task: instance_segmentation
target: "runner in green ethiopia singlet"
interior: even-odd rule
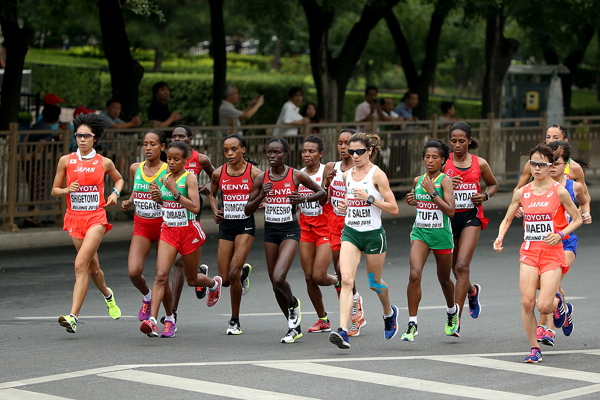
[[[189,226],[189,220],[193,220],[196,218],[196,214],[189,211],[178,201],[175,200],[172,193],[164,186],[163,182],[171,173],[165,175],[161,181],[161,195],[163,203],[162,206],[162,214],[164,222],[168,227],[174,227]],[[186,171],[176,181],[177,189],[182,195],[188,198],[188,189],[186,183],[186,178],[190,171]]]
[[[450,249],[454,248],[452,233],[451,229],[450,218],[442,212],[426,190],[422,186],[423,175],[419,180],[415,188],[414,194],[417,205],[416,219],[411,234],[411,240],[419,240],[427,244],[430,249],[439,250]],[[441,199],[444,199],[441,182],[445,174],[441,173],[434,179],[434,187]]]
[[[161,167],[154,176],[147,176],[144,172],[144,166],[147,161],[143,161],[139,166],[134,178],[134,195],[133,202],[135,206],[135,214],[140,217],[145,218],[162,218],[161,205],[153,201],[149,192],[149,186],[151,182],[155,182],[160,186],[161,179],[165,176],[167,168],[167,164],[163,163]]]

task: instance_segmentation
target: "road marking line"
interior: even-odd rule
[[[578,397],[589,394],[600,392],[600,385],[596,384],[568,390],[556,393],[554,393],[538,397],[538,399],[547,400],[559,400],[573,398]]]
[[[344,379],[380,385],[389,386],[432,393],[480,399],[534,399],[537,397],[521,394],[473,387],[439,382],[384,374],[352,369],[322,365],[314,363],[296,362],[291,363],[266,364],[255,364],[267,368],[272,368],[333,378]]]
[[[71,400],[67,398],[35,392],[27,391],[16,389],[6,389],[4,390],[0,390],[0,400],[43,400],[41,399],[50,400]]]
[[[556,378],[574,380],[595,383],[600,383],[600,374],[591,372],[552,367],[537,365],[534,367],[525,363],[519,363],[488,358],[478,357],[467,357],[454,355],[452,356],[437,356],[429,357],[429,359],[439,361],[472,366],[526,374],[540,375],[549,378],[553,377]]]
[[[116,365],[116,366],[97,368],[79,371],[46,376],[15,381],[3,383],[0,383],[0,389],[12,388],[21,386],[37,384],[68,379],[98,374],[101,373],[110,372],[133,368],[136,366],[122,366]]]
[[[35,316],[31,317],[14,317],[15,319],[24,320],[57,320],[59,316]],[[108,315],[104,316],[105,315],[99,316],[88,316],[82,315],[84,316],[79,316],[78,319],[99,319],[112,318],[112,317]],[[139,318],[136,316],[127,316],[123,315],[119,318]]]
[[[314,398],[300,396],[296,396],[291,394],[275,392],[238,386],[224,384],[186,378],[181,377],[134,370],[129,370],[125,371],[98,374],[102,377],[141,383],[145,385],[149,384],[167,388],[190,391],[218,396],[225,396],[229,398],[233,398],[250,400],[271,399],[309,400]]]

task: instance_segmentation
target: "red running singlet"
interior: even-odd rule
[[[68,211],[73,212],[91,212],[103,208],[105,204],[104,193],[104,179],[105,173],[103,165],[103,157],[98,153],[93,159],[84,161],[79,160],[76,153],[71,153],[69,156],[66,172],[67,187],[77,180],[79,184],[79,189],[75,192],[67,194],[67,201]]]
[[[529,248],[529,243],[534,242],[543,242],[548,233],[555,233],[564,229],[568,224],[565,214],[565,210],[560,201],[558,195],[558,191],[561,186],[559,182],[555,182],[545,193],[536,196],[531,190],[531,182],[523,187],[521,203],[523,210],[523,221],[525,232],[524,234],[525,248]],[[563,239],[568,239],[568,235]]]
[[[219,186],[222,192],[223,210],[223,218],[227,220],[237,220],[250,218],[245,213],[245,207],[248,201],[252,186],[253,181],[251,172],[253,164],[247,163],[246,169],[242,175],[238,176],[232,176],[227,173],[227,168],[228,164],[223,165],[219,181]]]
[[[293,217],[296,213],[296,206],[291,204],[289,201],[288,196],[293,194],[296,190],[296,186],[293,180],[293,168],[289,167],[286,175],[283,179],[276,181],[270,179],[270,169],[266,171],[264,176],[263,185],[268,182],[272,182],[272,188],[266,196],[265,199],[265,222],[274,223],[284,223],[294,221]]]

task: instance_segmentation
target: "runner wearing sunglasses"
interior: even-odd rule
[[[348,329],[353,301],[352,289],[355,283],[356,273],[363,251],[365,255],[370,289],[376,292],[383,309],[384,337],[389,340],[396,336],[398,310],[396,306],[391,305],[387,286],[381,277],[387,249],[386,236],[382,225],[381,216],[382,211],[394,216],[398,214],[397,202],[389,186],[389,182],[384,172],[371,162],[380,149],[380,137],[376,134],[356,133],[349,140],[348,154],[352,157],[354,166],[343,174],[346,190],[345,199],[338,204],[338,210],[346,215],[341,241],[340,266],[342,281],[342,287],[340,297],[340,324],[338,330],[329,334],[329,341],[343,350],[350,348]]]
[[[78,149],[75,153],[62,156],[59,161],[51,193],[55,197],[67,196],[67,209],[64,219],[64,230],[69,232],[77,252],[74,266],[76,279],[73,291],[73,298],[70,314],[59,316],[58,323],[71,333],[76,333],[78,316],[87,292],[90,278],[104,297],[109,314],[114,319],[120,319],[121,311],[116,303],[112,290],[106,286],[103,272],[100,268],[97,250],[105,234],[112,229],[112,225],[108,223],[104,207],[115,205],[125,182],[111,160],[96,153],[94,146],[103,133],[105,124],[94,112],[86,115],[81,113],[74,120],[75,136]],[[116,184],[106,201],[104,197],[104,177],[107,172]],[[61,187],[66,174],[66,188]]]
[[[537,363],[542,361],[542,354],[537,342],[535,309],[537,287],[540,291],[537,300],[537,307],[541,314],[553,314],[554,326],[564,326],[566,315],[564,302],[559,290],[561,277],[568,269],[563,246],[563,239],[568,239],[570,234],[582,224],[582,219],[568,191],[550,177],[550,168],[556,159],[561,157],[562,150],[555,152],[546,145],[539,144],[529,152],[529,163],[534,178],[532,182],[515,191],[505,217],[500,226],[497,238],[492,246],[499,253],[503,250],[503,239],[520,205],[523,205],[524,219],[524,241],[520,250],[520,287],[522,299],[522,323],[531,346],[530,354],[525,358],[525,363]],[[569,223],[565,215],[565,210],[573,220]]]

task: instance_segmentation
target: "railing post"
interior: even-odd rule
[[[437,121],[438,117],[437,114],[433,114],[432,117],[432,138],[437,139],[438,139],[438,126]]]
[[[237,133],[237,126],[236,119],[229,119],[229,134],[233,134]]]
[[[14,222],[16,212],[17,190],[17,179],[16,181],[18,165],[17,160],[18,154],[17,150],[19,141],[18,127],[18,123],[10,123],[9,127],[10,131],[10,152],[7,195],[8,195],[8,217],[1,226],[2,231],[16,231],[20,229],[18,227]]]
[[[372,116],[371,115],[370,124],[370,131],[367,133],[376,133],[377,131],[377,124],[374,117]]]
[[[488,125],[489,130],[488,135],[488,144],[486,154],[486,160],[488,160],[488,162],[493,159],[492,158],[492,152],[494,137],[494,113],[489,113],[487,114],[488,118]]]

